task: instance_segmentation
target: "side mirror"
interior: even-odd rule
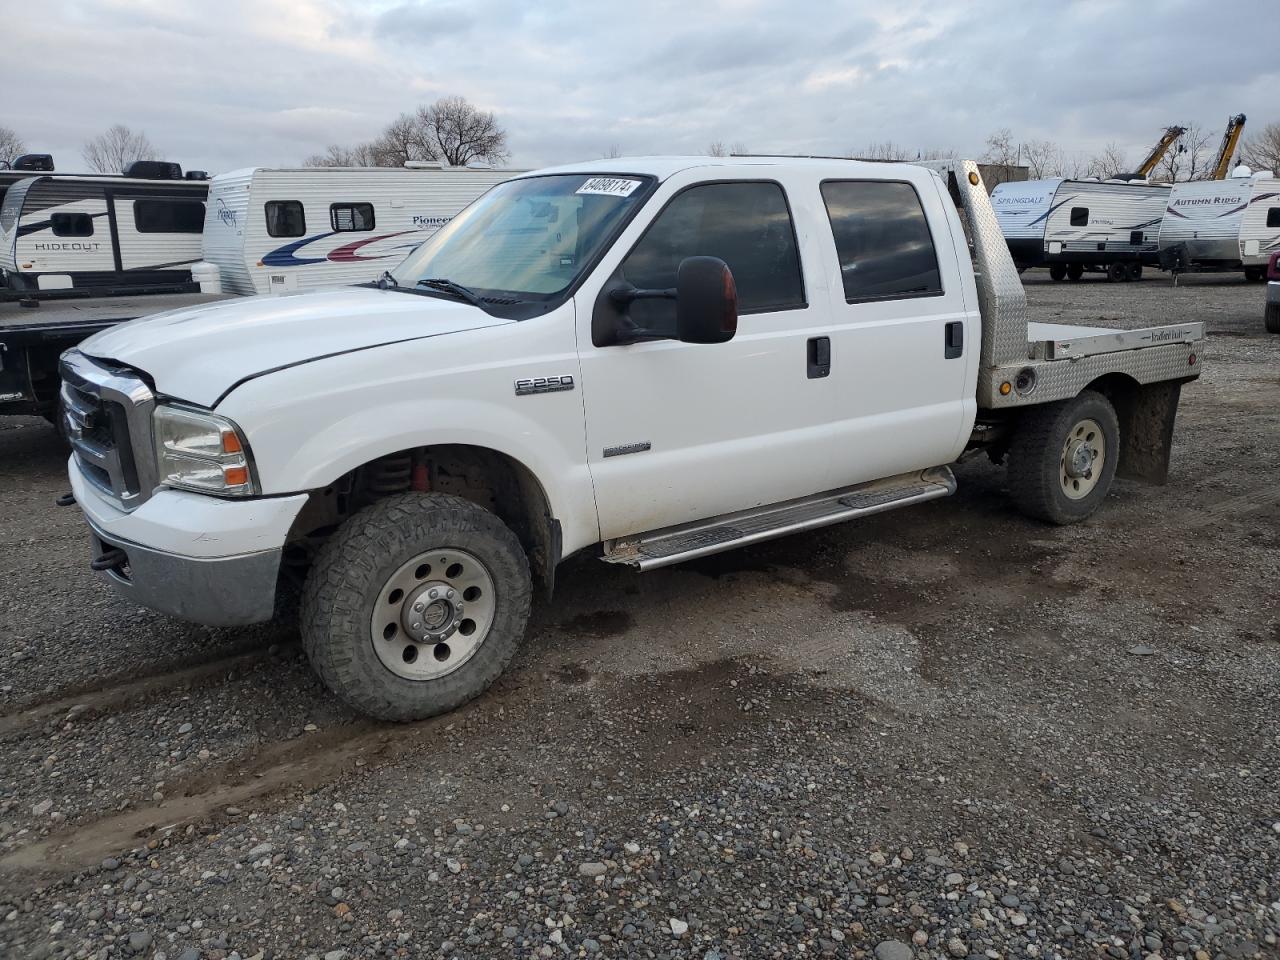
[[[697,256],[684,259],[678,267],[676,292],[677,336],[683,342],[705,344],[721,343],[732,339],[736,333],[738,316],[736,286],[731,270],[723,260],[707,256]]]
[[[737,302],[736,285],[729,267],[724,261],[714,257],[696,256],[683,259],[678,268],[675,287],[662,289],[637,288],[624,282],[616,282],[603,288],[597,300],[592,319],[592,339],[595,346],[626,344],[649,340],[677,339],[683,342],[705,344],[721,343],[733,339],[737,326]],[[629,305],[638,300],[660,300],[675,300],[675,329],[651,329],[638,325],[628,314]]]

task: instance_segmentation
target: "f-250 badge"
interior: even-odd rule
[[[570,390],[574,390],[574,378],[570,375],[528,378],[519,379],[515,381],[515,395],[520,396]]]

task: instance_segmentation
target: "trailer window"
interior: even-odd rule
[[[205,206],[202,201],[152,198],[135,200],[133,206],[135,227],[139,233],[203,233]]]
[[[373,230],[375,225],[374,207],[369,203],[335,203],[330,206],[331,227],[334,232],[356,232]]]
[[[92,236],[94,232],[93,218],[87,213],[52,213],[50,217],[53,234],[59,237],[85,237]]]
[[[675,288],[679,263],[691,256],[712,256],[724,260],[733,272],[738,292],[739,313],[747,314],[803,308],[806,303],[794,227],[785,195],[780,185],[773,182],[707,183],[687,189],[670,201],[623,262],[621,272],[627,282],[641,288]],[[663,299],[643,299],[632,302],[628,310],[635,323],[650,329],[675,331],[675,301]]]
[[[1070,225],[1074,227],[1084,227],[1088,225],[1089,217],[1089,209],[1084,207],[1072,207],[1070,214]]]
[[[846,301],[853,302],[941,295],[943,291],[937,255],[922,204],[913,186],[903,182],[875,181],[825,181],[821,188],[839,259]]]
[[[1280,228],[1280,207],[1271,207],[1268,211],[1266,226],[1269,228]]]
[[[298,201],[268,201],[265,205],[266,228],[270,237],[299,237],[304,235],[306,231],[304,213],[302,203]]]

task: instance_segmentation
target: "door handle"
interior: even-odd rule
[[[807,345],[807,375],[810,379],[827,377],[830,373],[831,361],[831,350],[829,336],[809,338]]]
[[[952,321],[945,324],[944,359],[951,359],[960,357],[963,353],[964,327],[963,321]]]

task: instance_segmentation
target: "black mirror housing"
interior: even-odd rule
[[[736,335],[738,315],[736,286],[731,270],[722,259],[706,256],[697,256],[684,259],[678,267],[676,293],[677,335],[682,342],[705,344],[724,343]]]

